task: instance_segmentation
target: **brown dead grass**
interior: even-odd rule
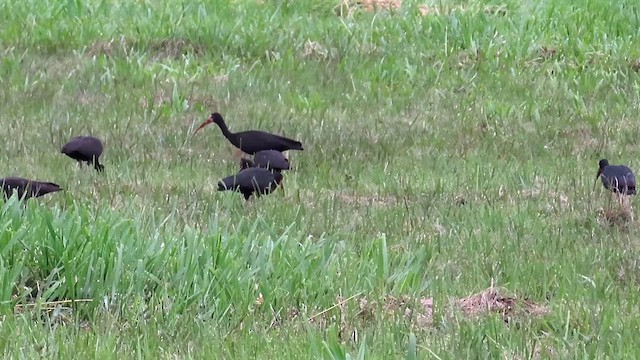
[[[189,54],[200,55],[206,51],[202,45],[192,43],[192,42],[181,39],[165,39],[156,42],[152,42],[149,46],[149,51],[159,58],[169,58],[178,59],[184,55]]]
[[[375,321],[382,321],[388,318],[402,318],[410,322],[419,329],[425,329],[433,326],[436,307],[433,297],[412,297],[408,295],[394,296],[387,296],[378,301],[357,294],[346,299],[341,296],[337,297],[334,305],[313,315],[309,316],[307,307],[285,311],[286,320],[294,320],[302,317],[308,322],[317,326],[326,327],[338,323],[343,337],[357,335],[358,322],[369,323]],[[463,298],[453,298],[439,311],[445,319],[453,319],[461,315],[467,319],[474,320],[493,314],[499,314],[505,323],[509,323],[515,319],[538,317],[544,316],[550,312],[549,308],[526,299],[521,299],[515,296],[509,295],[505,289],[492,286],[483,291]],[[278,315],[275,323],[282,324],[283,316]],[[350,303],[354,304],[349,308]]]
[[[398,198],[393,196],[385,196],[377,194],[371,195],[340,194],[337,195],[342,202],[353,205],[353,204],[363,206],[392,206],[398,204]]]
[[[633,213],[630,209],[626,208],[620,208],[602,209],[603,208],[596,210],[596,220],[599,225],[604,226],[612,226],[625,227],[629,225],[633,222],[634,218]]]
[[[524,189],[519,192],[522,197],[529,198],[543,198],[549,200],[547,206],[550,211],[560,211],[568,209],[570,205],[569,197],[564,192],[547,189],[546,183],[546,179],[536,175],[532,188]]]
[[[466,317],[474,318],[491,313],[499,313],[507,324],[513,317],[523,316],[529,316],[538,317],[549,313],[549,309],[545,306],[539,305],[527,299],[518,299],[517,297],[506,295],[505,289],[497,288],[492,286],[484,291],[456,301],[456,305]]]
[[[304,45],[301,55],[303,58],[308,59],[324,60],[329,56],[329,52],[326,47],[319,43],[315,41],[307,40]]]
[[[541,46],[538,50],[538,55],[541,60],[547,60],[553,57],[557,54],[557,50],[555,47],[545,46]]]
[[[484,13],[488,15],[502,16],[506,16],[508,12],[507,9],[506,5],[489,5],[484,8]]]
[[[148,54],[150,58],[159,59],[180,59],[182,55],[189,54],[200,55],[206,51],[203,45],[193,43],[184,39],[167,39],[155,40],[147,44],[138,44],[123,37],[118,39],[99,40],[93,43],[87,51],[87,55],[91,57],[100,56],[112,57],[116,52],[122,52],[127,53],[133,51],[134,49],[145,50]]]
[[[403,2],[402,0],[340,0],[340,3],[333,8],[337,16],[350,16],[359,11],[373,12],[390,11],[396,11],[401,9]],[[469,7],[459,6],[435,6],[424,4],[419,4],[416,9],[422,16],[435,15],[433,16],[446,15],[456,12],[464,12],[469,11]],[[507,16],[507,9],[506,5],[488,5],[478,10],[488,15],[503,16]]]
[[[632,70],[636,72],[640,72],[640,58],[638,58],[631,62],[631,66]]]
[[[77,304],[94,302],[92,299],[80,299],[76,300],[66,300],[47,302],[41,302],[33,301],[22,304],[15,305],[14,310],[14,314],[29,315],[34,318],[38,318],[41,320],[45,320],[55,328],[60,325],[70,325],[77,324],[80,329],[87,331],[91,330],[91,326],[87,320],[78,320],[74,315],[74,307],[79,306]]]

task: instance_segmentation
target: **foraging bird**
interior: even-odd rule
[[[10,198],[15,190],[19,199],[23,198],[26,199],[33,197],[39,197],[54,192],[63,190],[59,185],[49,182],[44,182],[17,177],[9,177],[0,179],[0,184],[2,184],[2,189],[6,198]]]
[[[277,186],[281,184],[283,177],[281,173],[277,172],[272,172],[266,169],[257,167],[252,167],[238,172],[237,174],[226,177],[218,182],[218,191],[224,191],[229,190],[242,193],[246,201],[255,193],[257,197],[261,195],[266,195],[273,191]]]
[[[253,167],[258,167],[279,172],[283,170],[290,170],[289,160],[280,152],[275,150],[264,150],[256,153],[253,158],[253,161],[248,159],[242,158],[240,160],[240,170]]]
[[[88,136],[77,136],[73,138],[61,148],[61,153],[62,153],[82,164],[83,161],[94,165],[94,168],[98,171],[104,171],[104,166],[98,162],[103,150],[103,146],[100,140],[94,137]]]
[[[281,136],[261,131],[254,130],[232,133],[228,128],[221,114],[216,112],[211,114],[195,131],[194,136],[199,130],[212,123],[218,124],[224,136],[237,148],[248,154],[252,155],[263,150],[274,150],[282,152],[289,150],[304,150],[301,142]]]
[[[599,162],[599,167],[595,181],[600,177],[602,183],[605,188],[617,194],[624,195],[632,195],[636,194],[636,181],[634,173],[629,167],[622,165],[610,165],[606,159],[601,159]],[[594,183],[595,188],[595,182]]]

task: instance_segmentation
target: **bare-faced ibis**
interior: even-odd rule
[[[252,167],[258,167],[276,171],[280,172],[281,171],[290,169],[289,161],[280,151],[272,150],[264,150],[258,152],[253,156],[253,160],[242,158],[240,161],[240,165],[241,169],[244,169]]]
[[[200,130],[206,126],[213,123],[217,124],[220,128],[224,136],[237,148],[243,152],[252,155],[263,150],[274,150],[282,152],[289,150],[304,150],[301,142],[281,136],[261,131],[255,130],[245,131],[236,133],[232,133],[228,128],[221,114],[216,112],[211,114],[195,131],[194,135]]]
[[[248,169],[240,170],[237,174],[226,177],[219,181],[218,186],[218,191],[224,191],[228,190],[240,192],[247,201],[255,192],[256,196],[266,195],[273,191],[277,186],[281,184],[283,177],[281,173],[277,172],[272,172],[263,168],[253,167]]]
[[[6,198],[10,198],[15,191],[20,199],[27,199],[33,197],[39,197],[54,192],[63,190],[59,185],[49,182],[44,182],[17,177],[8,177],[0,179],[0,184],[2,184],[2,189]]]
[[[622,195],[636,195],[636,181],[634,173],[629,167],[622,165],[610,165],[606,159],[601,159],[599,162],[599,168],[597,173],[596,180],[600,178],[604,187],[614,193]]]
[[[95,169],[98,171],[104,171],[104,166],[98,162],[103,150],[103,146],[100,140],[94,137],[88,136],[77,136],[73,138],[61,148],[61,152],[80,163],[85,162],[89,164],[93,164]]]

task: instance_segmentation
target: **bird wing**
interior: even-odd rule
[[[298,150],[302,150],[302,144],[298,141],[274,134],[261,131],[254,130],[238,133],[242,147],[246,148],[249,152],[254,153],[258,151],[272,149],[270,150],[284,151],[289,149]]]

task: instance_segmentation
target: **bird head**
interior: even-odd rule
[[[609,165],[609,164],[608,160],[604,159],[601,159],[599,162],[599,166],[596,178],[598,178],[603,171],[605,167]]]
[[[222,117],[220,113],[214,112],[194,131],[194,135],[200,130],[206,126],[210,124],[215,123],[219,124],[222,120]]]
[[[594,183],[594,190],[596,185],[598,179],[602,173],[605,167],[609,165],[608,160],[605,159],[601,159],[599,162],[599,166],[596,177]]]

